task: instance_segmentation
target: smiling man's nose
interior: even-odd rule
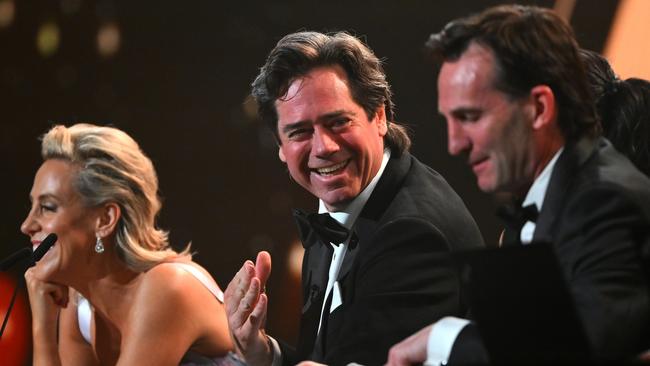
[[[339,146],[331,132],[326,130],[327,129],[316,128],[313,135],[312,148],[313,152],[318,156],[327,156],[339,150]]]

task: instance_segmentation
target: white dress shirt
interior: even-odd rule
[[[465,319],[449,316],[441,319],[433,324],[432,328],[429,334],[427,345],[427,359],[424,365],[431,366],[446,365],[456,338],[461,331],[470,321]],[[532,184],[522,204],[523,207],[534,203],[540,213],[544,202],[544,199],[551,175],[558,158],[564,148],[560,148]],[[527,221],[520,231],[520,237],[522,244],[529,244],[533,239],[535,228],[535,222]]]
[[[390,158],[391,154],[390,149],[385,149],[380,168],[377,173],[363,191],[347,205],[339,211],[333,212],[328,211],[323,201],[319,199],[319,213],[328,213],[336,220],[348,229],[351,229],[377,184],[383,173]],[[328,297],[330,292],[334,291],[329,313],[335,310],[343,301],[337,279],[345,254],[347,250],[350,238],[343,243],[330,243],[333,249],[332,259],[330,264],[328,281],[324,300]],[[269,337],[274,354],[272,366],[281,365],[281,353],[279,345],[275,339]],[[325,301],[323,301],[317,335],[320,330],[324,311]]]
[[[333,212],[328,211],[323,201],[319,199],[319,213],[328,213],[336,220],[348,229],[351,230],[358,217],[374,189],[377,183],[384,171],[390,157],[390,150],[386,149],[382,161],[380,168],[375,176],[364,190],[344,208],[339,211]],[[348,247],[350,238],[348,238],[343,244],[335,245],[340,243],[330,243],[333,249],[332,261],[330,265],[328,282],[324,299],[328,298],[330,292],[334,291],[332,302],[329,311],[330,313],[343,303],[340,294],[340,290],[337,279],[344,257]],[[322,321],[325,303],[324,300],[318,330],[319,333]]]

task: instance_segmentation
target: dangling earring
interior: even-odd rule
[[[100,254],[104,252],[105,249],[101,238],[100,238],[98,234],[96,238],[96,243],[94,247],[95,252]]]

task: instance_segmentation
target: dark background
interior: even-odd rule
[[[468,205],[488,243],[496,243],[501,227],[493,215],[495,207],[490,197],[477,191],[473,174],[462,159],[448,157],[446,150],[446,130],[443,119],[437,114],[435,83],[436,72],[424,57],[422,46],[431,32],[437,32],[450,20],[501,2],[480,0],[434,1],[156,1],[96,1],[66,0],[58,1],[17,1],[14,22],[0,31],[0,158],[2,191],[0,226],[0,259],[29,242],[18,229],[27,211],[29,190],[40,161],[38,137],[55,123],[71,124],[84,121],[116,126],[133,136],[152,159],[158,171],[164,206],[158,223],[171,231],[171,243],[178,248],[191,241],[198,261],[209,270],[224,289],[243,261],[262,249],[272,252],[274,270],[268,288],[270,295],[269,333],[293,341],[299,312],[297,280],[287,270],[289,248],[298,236],[289,211],[293,207],[316,209],[316,201],[289,179],[270,134],[250,111],[249,86],[270,49],[286,33],[301,30],[335,31],[344,29],[362,37],[384,62],[397,104],[397,120],[408,125],[412,131],[414,155],[444,175]],[[618,1],[597,1],[577,1],[571,20],[582,47],[601,51]],[[121,47],[111,58],[98,55],[96,43],[98,28],[108,22],[116,23],[121,33]],[[40,25],[53,21],[60,28],[60,45],[55,53],[47,57],[38,52],[35,39]],[[519,1],[552,8],[554,1]]]

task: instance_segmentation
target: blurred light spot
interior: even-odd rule
[[[37,48],[39,52],[42,56],[48,57],[54,54],[57,50],[59,46],[60,40],[60,33],[59,28],[57,24],[53,22],[48,22],[41,25],[38,31],[37,36]]]
[[[304,248],[299,240],[295,240],[290,244],[287,260],[288,271],[293,277],[297,278],[301,278],[302,266],[302,262],[304,254]]]
[[[243,105],[243,109],[245,116],[251,120],[253,120],[257,119],[258,114],[257,113],[257,104],[254,99],[251,95],[248,95],[245,99]]]
[[[60,4],[61,12],[67,15],[71,15],[76,13],[80,10],[82,1],[80,0],[61,0]]]
[[[101,26],[98,32],[97,37],[97,46],[99,54],[104,57],[109,57],[115,54],[119,50],[120,44],[120,32],[119,28],[116,23],[107,23]]]
[[[15,13],[15,5],[13,0],[6,0],[4,1],[0,1],[0,28],[5,28],[11,25],[14,19]]]
[[[556,0],[553,10],[567,23],[571,23],[570,21],[577,1],[575,0]]]
[[[650,79],[650,48],[642,45],[647,44],[647,40],[650,36],[650,25],[647,19],[647,15],[650,10],[650,2],[643,0],[625,0],[619,2],[604,50],[603,54],[609,61],[612,67],[622,80],[631,77],[646,79]]]

